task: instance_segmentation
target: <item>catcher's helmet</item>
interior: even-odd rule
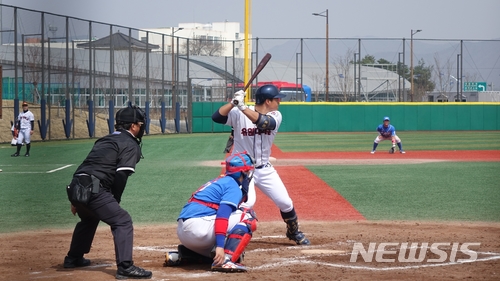
[[[130,107],[123,108],[118,111],[115,118],[116,119],[116,123],[128,124],[130,123],[145,122],[146,116],[145,112],[140,108],[137,106],[128,106]]]
[[[253,170],[254,170],[254,163],[251,157],[245,152],[241,153],[239,153],[229,156],[226,160],[226,175],[228,175],[232,177],[237,180],[239,179],[242,173],[243,172],[247,172]]]
[[[256,99],[255,103],[258,104],[262,104],[264,103],[266,99],[281,98],[283,98],[287,96],[285,94],[281,94],[276,86],[269,84],[268,85],[264,85],[258,88],[255,95],[255,99]]]

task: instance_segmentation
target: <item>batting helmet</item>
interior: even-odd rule
[[[127,124],[132,123],[145,122],[146,116],[145,112],[137,106],[128,106],[130,107],[123,108],[118,111],[115,118],[117,123]]]
[[[264,85],[258,88],[255,95],[255,99],[256,99],[255,103],[258,104],[262,104],[268,99],[279,98],[283,98],[287,96],[285,94],[281,94],[276,86],[269,84],[268,85]]]
[[[226,175],[228,175],[234,178],[235,179],[239,179],[242,173],[242,172],[246,172],[250,171],[254,169],[254,163],[251,157],[245,152],[241,153],[239,153],[229,156],[226,160]]]

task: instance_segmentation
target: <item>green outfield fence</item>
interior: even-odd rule
[[[312,103],[282,102],[279,109],[283,116],[283,121],[279,131],[284,132],[355,132],[372,131],[381,123],[384,116],[389,116],[393,125],[399,130],[408,131],[423,131],[500,130],[500,102],[427,103],[330,103],[324,102]],[[214,123],[211,119],[212,113],[221,106],[224,102],[193,102],[192,129],[193,133],[210,132],[230,132],[230,127]]]

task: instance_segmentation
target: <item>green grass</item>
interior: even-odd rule
[[[444,220],[477,221],[500,221],[500,177],[497,173],[500,169],[500,162],[446,162],[440,163],[393,165],[379,165],[313,166],[307,167],[336,190],[369,220]]]
[[[344,196],[368,219],[422,219],[500,221],[499,175],[500,163],[479,163],[442,163],[388,166],[316,166],[310,168]],[[0,144],[0,191],[0,232],[8,232],[44,228],[72,228],[78,220],[70,211],[65,189],[77,167],[87,155],[95,140],[35,142],[32,146],[31,157],[9,157],[16,150],[8,144]],[[129,180],[122,199],[122,205],[132,216],[135,223],[173,223],[192,192],[205,182],[219,174],[220,167],[208,167],[200,165],[202,161],[213,160],[223,161],[223,151],[229,133],[216,134],[189,134],[157,136],[144,137],[143,152],[144,157],[137,166],[136,172]],[[500,132],[399,132],[406,150],[461,149],[489,149],[500,150]],[[365,151],[371,149],[371,144],[376,134],[370,133],[343,133],[303,134],[279,133],[275,143],[284,151]],[[73,166],[51,173],[46,172],[66,165]]]
[[[455,131],[451,132],[447,131],[397,131],[397,135],[401,138],[404,149],[409,151],[424,150],[500,150],[500,131]],[[368,151],[372,149],[372,144],[378,132],[359,132],[355,133],[278,133],[275,140],[275,144],[284,152],[321,151]],[[380,144],[382,145],[389,142],[385,141]]]

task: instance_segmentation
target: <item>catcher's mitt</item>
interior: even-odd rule
[[[395,148],[393,147],[391,147],[389,151],[390,154],[393,154],[395,152]]]

